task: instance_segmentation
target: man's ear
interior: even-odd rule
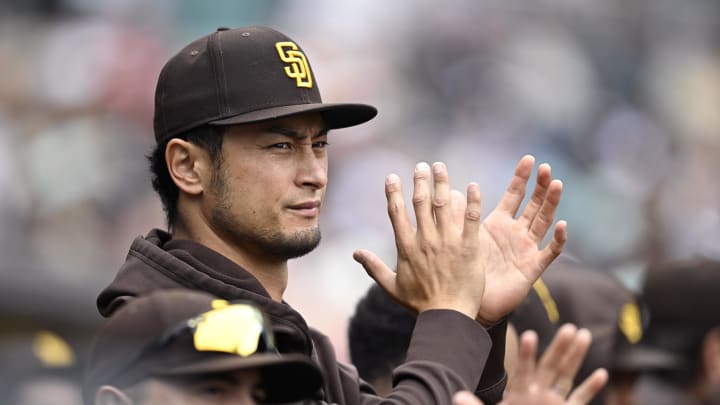
[[[97,390],[95,397],[95,405],[133,405],[134,403],[132,399],[125,393],[121,390],[113,386],[103,385]]]
[[[208,153],[202,148],[190,142],[176,138],[174,138],[169,141],[165,150],[165,157],[169,173],[173,181],[181,191],[193,195],[198,195],[203,192],[205,185],[209,184],[212,176],[212,164],[210,161]]]

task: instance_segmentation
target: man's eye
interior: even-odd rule
[[[252,389],[252,394],[251,394],[254,400],[260,403],[262,403],[266,402],[268,398],[267,391],[262,387],[257,386]]]
[[[319,141],[313,143],[313,148],[325,148],[330,145],[329,144],[327,141]]]
[[[214,397],[221,396],[227,393],[229,389],[228,385],[223,383],[210,383],[200,386],[200,391],[203,395],[208,396]]]
[[[278,149],[290,149],[291,147],[290,143],[284,142],[286,143],[277,143],[270,146],[271,148]]]

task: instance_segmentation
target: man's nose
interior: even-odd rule
[[[327,158],[324,156],[318,156],[312,148],[308,148],[298,155],[298,170],[297,179],[300,186],[307,187],[311,187],[319,189],[325,187],[327,183]]]

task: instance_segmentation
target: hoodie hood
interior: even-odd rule
[[[272,300],[266,290],[252,274],[220,254],[198,243],[188,240],[172,240],[170,234],[155,228],[145,236],[136,238],[132,243],[125,262],[110,285],[101,292],[97,299],[98,310],[103,316],[108,317],[128,300],[154,290],[180,288],[205,291],[226,300],[248,300],[253,302],[265,311],[272,323],[276,337],[278,349],[284,353],[303,353],[310,355],[312,351],[312,343],[308,326],[300,314],[285,303]]]

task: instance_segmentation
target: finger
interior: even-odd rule
[[[396,174],[389,174],[386,179],[385,188],[387,203],[388,214],[392,225],[398,250],[399,257],[406,257],[408,251],[414,242],[414,232],[408,214],[403,195],[401,182],[399,178]]]
[[[573,324],[564,324],[559,328],[550,344],[541,357],[538,366],[537,378],[536,381],[541,388],[550,387],[554,384],[559,373],[559,368],[564,354],[571,345],[575,336],[577,329]]]
[[[539,244],[543,239],[554,220],[555,212],[559,203],[562,192],[562,182],[556,179],[551,181],[544,200],[540,209],[530,225],[530,235],[535,242]]]
[[[603,388],[608,383],[608,372],[604,369],[601,368],[596,370],[575,389],[570,395],[566,404],[569,405],[584,405],[589,403]]]
[[[397,298],[396,273],[391,270],[377,255],[367,250],[358,250],[353,253],[353,259],[360,263],[370,277],[374,279],[376,283],[380,285],[391,297]]]
[[[435,223],[433,217],[433,212],[431,202],[431,190],[430,185],[431,177],[430,166],[425,162],[421,162],[416,165],[414,172],[414,187],[412,199],[415,213],[418,230],[423,236],[427,237],[434,234],[435,230]]]
[[[453,395],[452,402],[453,405],[484,405],[484,403],[473,394],[468,391],[459,391]]]
[[[532,330],[527,330],[520,336],[520,345],[518,353],[518,361],[516,367],[515,381],[518,381],[512,386],[520,389],[527,389],[533,382],[536,365],[536,361],[535,359],[538,341],[538,337],[536,332]]]
[[[432,199],[433,212],[437,223],[437,228],[442,232],[448,232],[453,226],[452,220],[451,193],[447,169],[445,164],[441,162],[435,162],[432,167],[433,173],[433,183],[434,191]]]
[[[479,186],[475,183],[469,183],[467,187],[467,197],[466,208],[464,213],[463,232],[463,239],[472,244],[478,241],[479,235],[481,212],[481,194]]]
[[[465,194],[457,190],[453,189],[451,192],[451,209],[452,213],[453,221],[458,230],[462,231],[464,224],[464,220],[467,203]]]
[[[562,252],[567,240],[567,225],[566,221],[562,220],[556,224],[553,238],[551,242],[541,251],[540,262],[541,269],[546,269]]]
[[[525,155],[519,162],[517,166],[513,177],[503,197],[498,206],[499,209],[508,213],[514,217],[516,214],[524,198],[527,184],[529,178],[534,164],[534,157],[530,155]]]
[[[559,367],[559,371],[558,376],[554,384],[555,390],[565,398],[572,388],[575,377],[584,359],[591,344],[592,338],[591,333],[586,329],[580,329],[577,332],[571,346],[566,352]]]
[[[552,180],[551,169],[550,164],[544,163],[538,167],[536,184],[533,193],[520,218],[519,221],[523,226],[529,227],[542,206],[544,200],[550,184]]]

